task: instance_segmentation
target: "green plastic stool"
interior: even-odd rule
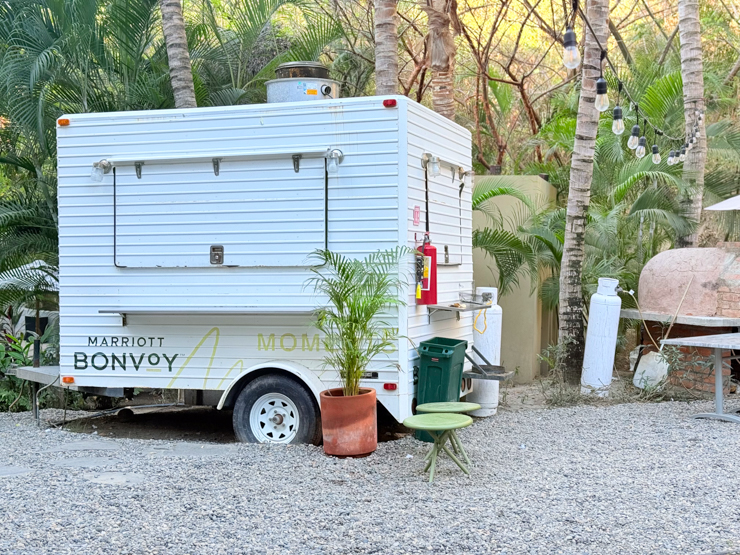
[[[481,409],[480,405],[476,403],[466,402],[436,402],[423,404],[416,407],[416,412],[427,413],[465,413]],[[455,430],[450,430],[450,438],[453,449],[457,454],[458,450],[463,456],[469,466],[471,461],[463,447],[461,442]]]
[[[427,462],[424,471],[430,470],[429,483],[433,482],[436,463],[439,452],[443,450],[458,466],[466,475],[470,476],[469,470],[450,450],[447,446],[447,441],[451,439],[455,430],[469,426],[473,423],[472,418],[466,415],[455,413],[426,413],[412,416],[405,419],[403,425],[411,429],[427,431],[432,437],[434,441],[432,448],[425,458]]]

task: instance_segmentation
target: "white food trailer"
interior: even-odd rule
[[[414,283],[410,283],[402,305],[392,317],[402,338],[387,359],[375,361],[362,385],[376,389],[378,400],[399,422],[412,413],[417,344],[436,335],[473,341],[473,312],[448,307],[473,288],[471,186],[471,135],[466,129],[401,96],[355,98],[208,108],[68,115],[58,121],[58,155],[60,264],[60,382],[82,391],[119,396],[128,388],[171,388],[187,391],[191,403],[234,409],[234,429],[242,441],[279,442],[317,442],[320,438],[318,392],[339,385],[337,372],[322,368],[322,340],[312,324],[312,310],[321,302],[306,285],[312,251],[325,248],[356,257],[402,245],[419,247],[427,229],[438,254],[438,305],[416,305]]]

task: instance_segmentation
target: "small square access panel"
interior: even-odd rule
[[[210,263],[214,265],[219,265],[224,263],[224,247],[220,245],[212,245],[210,248]]]

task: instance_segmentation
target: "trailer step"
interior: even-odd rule
[[[48,385],[56,382],[59,386],[58,382],[60,375],[60,366],[43,366],[38,368],[32,367],[17,367],[5,373],[16,376],[17,378],[45,385]]]
[[[509,380],[514,375],[514,371],[507,372],[503,366],[490,364],[483,354],[473,345],[471,348],[486,364],[478,364],[467,352],[465,356],[472,364],[472,370],[463,372],[463,377],[474,379],[504,381]]]
[[[514,375],[513,371],[505,372],[507,371],[502,372],[496,369],[502,367],[491,367],[487,365],[479,365],[483,372],[478,372],[474,370],[463,372],[463,378],[466,378],[482,380],[488,380],[505,381],[510,379]]]

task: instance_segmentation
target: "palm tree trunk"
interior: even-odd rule
[[[166,45],[171,83],[174,95],[175,104],[176,108],[193,108],[197,107],[194,88],[191,65],[183,16],[180,0],[159,0],[162,19],[163,33]]]
[[[684,97],[685,128],[688,136],[693,132],[693,127],[696,120],[695,110],[704,111],[704,90],[701,35],[698,0],[678,0],[681,67]],[[678,238],[677,247],[698,247],[698,225],[701,218],[705,168],[707,153],[706,134],[703,122],[699,123],[700,135],[693,149],[687,152],[683,168],[683,178],[692,185],[691,192],[681,200],[681,205],[685,215],[697,223],[697,230],[692,234]]]
[[[582,267],[584,259],[584,238],[593,172],[594,152],[600,114],[594,106],[596,94],[596,79],[600,76],[601,50],[592,33],[586,27],[582,81],[573,154],[571,160],[570,184],[567,207],[565,232],[560,277],[559,325],[559,342],[561,346],[561,360],[568,382],[579,381],[583,361],[584,341],[582,285]],[[607,21],[609,14],[609,0],[588,0],[587,14],[599,43],[606,48],[609,32]]]
[[[451,22],[457,21],[456,10],[456,2],[449,2],[445,0],[426,0],[426,5],[421,7],[428,14],[429,39],[430,43],[429,52],[429,64],[432,70],[432,104],[434,111],[450,119],[454,119],[455,112],[454,99],[454,65],[456,50],[454,39],[450,26]]]
[[[398,90],[398,45],[397,22],[397,0],[375,0],[375,61],[376,95],[396,95]]]

